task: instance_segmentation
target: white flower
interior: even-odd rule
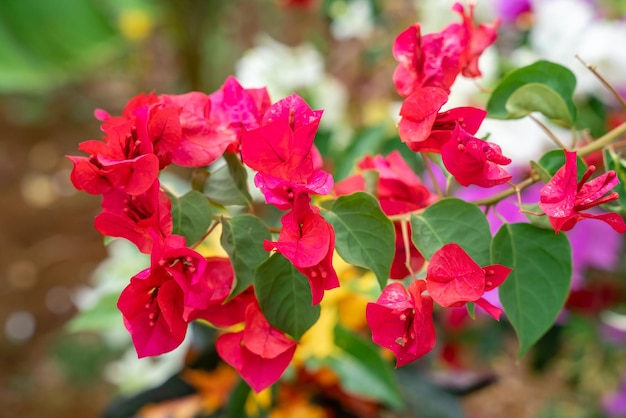
[[[250,88],[267,87],[270,96],[274,101],[287,96],[299,89],[309,87],[321,81],[324,76],[324,58],[312,45],[307,43],[294,47],[290,47],[278,42],[266,35],[262,35],[257,38],[257,46],[245,52],[243,56],[236,64],[236,77],[243,87]]]
[[[354,38],[359,39],[365,39],[371,34],[374,28],[373,13],[369,0],[353,0],[351,1],[335,2],[334,6],[331,10],[331,14],[332,20],[330,29],[334,39],[343,40]]]

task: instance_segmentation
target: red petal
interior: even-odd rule
[[[451,306],[455,304],[475,300],[481,297],[485,289],[485,274],[479,265],[474,262],[461,247],[456,244],[452,243],[445,245],[432,255],[427,270],[426,284],[429,294],[433,300],[442,306]]]

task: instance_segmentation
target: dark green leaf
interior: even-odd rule
[[[402,396],[407,404],[407,412],[411,414],[406,416],[425,418],[463,418],[466,416],[463,412],[458,398],[436,386],[422,373],[418,370],[413,369],[409,367],[404,367],[396,371],[396,372]]]
[[[258,217],[247,214],[242,214],[229,219],[222,219],[222,228],[221,245],[228,254],[233,266],[236,278],[234,287],[231,293],[230,298],[234,297],[253,284],[255,271],[259,264],[267,259],[268,254],[263,245],[264,240],[271,240],[271,235],[268,229],[265,225]]]
[[[210,200],[221,205],[241,205],[246,206],[253,200],[249,193],[247,183],[247,171],[237,156],[234,154],[224,153],[224,159],[227,163],[210,172],[209,177],[205,184],[204,191]]]
[[[201,193],[191,190],[180,198],[168,193],[168,195],[172,203],[173,233],[184,236],[188,245],[191,245],[200,239],[205,233],[212,222],[213,211],[206,197]]]
[[[398,388],[394,378],[392,366],[382,358],[377,347],[372,343],[362,339],[340,325],[336,325],[334,332],[335,344],[342,350],[340,354],[336,354],[329,358],[332,368],[339,377],[343,389],[350,393],[376,399],[396,409],[402,408],[403,402],[399,395]]]
[[[603,101],[591,95],[587,95],[583,98],[576,98],[583,100],[577,102],[577,114],[576,129],[582,131],[587,129],[591,137],[598,138],[606,133],[607,123],[607,108]]]
[[[573,99],[573,95],[576,84],[576,78],[570,70],[560,65],[546,61],[539,61],[528,66],[513,71],[506,75],[492,93],[487,105],[487,110],[490,117],[501,119],[513,119],[523,117],[535,111],[543,113],[546,117],[571,127],[576,119],[576,111]]]
[[[336,248],[339,254],[346,262],[372,270],[376,276],[382,289],[387,282],[395,251],[395,231],[392,223],[383,213],[377,200],[372,196],[364,192],[357,192],[350,195],[339,197],[332,205],[328,211],[324,210],[322,214],[333,227],[336,235]]]
[[[494,238],[491,247],[492,263],[505,265],[513,269],[503,284],[499,286],[499,295],[506,314],[517,334],[520,345],[520,357],[551,327],[562,309],[568,295],[572,269],[571,250],[567,235],[557,234],[552,230],[540,229],[528,223],[504,224]]]
[[[411,215],[412,241],[427,260],[444,245],[450,243],[456,243],[464,249],[473,260],[480,265],[486,265],[490,264],[489,249],[491,241],[490,227],[484,214],[477,206],[456,198],[445,198],[430,206],[420,215]]]
[[[245,409],[247,399],[251,391],[250,387],[244,380],[240,378],[238,384],[231,393],[229,397],[228,405],[227,410],[227,418],[247,418],[248,416]]]
[[[254,283],[255,292],[261,309],[269,322],[275,327],[285,332],[297,340],[316,322],[320,314],[320,305],[312,306],[312,296],[310,286],[306,277],[301,273],[281,254],[276,253],[256,268]]]

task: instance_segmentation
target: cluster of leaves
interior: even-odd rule
[[[320,319],[320,306],[326,291],[341,286],[332,260],[335,250],[345,262],[373,272],[381,288],[380,296],[367,305],[366,316],[374,342],[392,351],[401,367],[428,353],[435,346],[434,303],[444,307],[477,306],[498,320],[502,311],[483,295],[498,287],[501,304],[520,341],[521,356],[551,327],[567,299],[572,271],[571,249],[565,232],[586,218],[605,221],[618,233],[626,232],[624,220],[616,213],[593,214],[585,210],[611,201],[623,205],[626,165],[616,153],[606,150],[607,172],[590,180],[593,168],[579,158],[606,146],[625,130],[623,125],[588,145],[549,152],[531,165],[530,177],[506,191],[476,203],[431,192],[398,152],[364,157],[358,164],[358,172],[335,185],[313,142],[322,112],[312,109],[296,94],[272,103],[265,89],[244,89],[232,76],[212,95],[196,92],[179,95],[141,95],[129,101],[120,117],[97,110],[96,115],[103,123],[104,141],[86,141],[79,146],[89,157],[68,157],[73,161],[72,182],[79,189],[103,196],[102,210],[94,225],[103,235],[126,238],[151,257],[151,267],[134,275],[117,302],[140,357],[162,354],[181,345],[190,323],[201,319],[222,330],[216,342],[217,352],[257,393],[276,382],[291,362],[302,336]],[[425,165],[439,160],[450,181],[487,188],[511,182],[512,176],[502,166],[511,163],[498,146],[474,136],[486,115],[504,119],[522,118],[537,111],[556,123],[572,128],[577,121],[573,95],[576,81],[570,70],[544,60],[506,75],[494,91],[485,110],[467,107],[441,111],[457,76],[478,77],[478,56],[495,40],[498,23],[475,25],[472,5],[468,12],[458,3],[453,8],[463,19],[440,32],[421,36],[419,23],[408,28],[397,37],[393,52],[398,64],[393,80],[399,94],[405,98],[400,112],[399,135],[411,151],[421,153]],[[530,223],[505,223],[493,237],[484,211],[502,199],[541,179],[545,184]],[[180,197],[162,189],[158,174],[170,164],[197,168],[190,192]],[[384,363],[376,351],[362,349],[363,341],[343,328],[335,328],[335,343],[344,349],[346,361]],[[281,227],[269,227],[257,213],[247,177],[249,170],[266,203],[281,211]],[[376,393],[362,386],[355,390],[398,407],[400,403],[387,374],[380,372],[383,390]],[[198,247],[220,224],[220,242],[228,257],[204,257]]]

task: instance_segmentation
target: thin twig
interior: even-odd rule
[[[535,122],[549,137],[559,148],[569,150],[569,148],[559,140],[549,128],[535,117],[531,114],[528,114],[529,118]]]
[[[577,59],[588,69],[593,73],[596,77],[616,98],[625,109],[626,107],[626,102],[624,99],[608,81],[602,76],[598,73],[595,66],[590,64],[586,62],[576,53],[575,58]]]
[[[215,221],[202,236],[202,237],[195,242],[194,243],[190,248],[194,249],[204,241],[211,233],[221,222],[217,221]]]

